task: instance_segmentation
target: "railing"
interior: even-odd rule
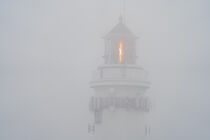
[[[93,73],[93,81],[104,80],[115,80],[113,79],[120,80],[134,80],[143,81],[147,81],[147,75],[146,71],[145,71],[139,67],[118,67],[110,66],[108,67],[99,67],[98,70]]]

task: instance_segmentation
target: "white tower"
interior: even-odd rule
[[[151,130],[147,129],[144,117],[146,112],[148,112],[150,108],[149,102],[145,95],[145,91],[149,88],[149,84],[146,77],[147,77],[146,73],[142,67],[136,64],[136,48],[135,44],[137,38],[127,27],[122,21],[122,17],[120,17],[119,22],[104,38],[105,44],[104,64],[98,67],[97,71],[94,73],[94,77],[90,83],[90,87],[94,89],[95,95],[91,98],[90,103],[90,110],[94,115],[94,119],[93,126],[89,125],[89,131],[94,131],[95,140],[139,140],[144,139],[144,137]]]

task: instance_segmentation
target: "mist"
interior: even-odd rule
[[[88,108],[89,99],[93,94],[93,90],[88,86],[92,78],[92,73],[99,65],[103,63],[104,45],[104,40],[101,38],[114,27],[118,22],[121,10],[121,1],[101,0],[62,0],[58,1],[52,0],[40,0],[28,1],[24,0],[14,1],[16,0],[6,1],[0,1],[0,37],[0,139],[3,140],[40,140],[75,139],[79,140],[84,139],[93,140],[93,135],[89,134],[87,130],[87,126],[91,117]],[[210,2],[206,0],[194,1],[196,0],[179,0],[175,1],[163,0],[130,0],[125,2],[125,20],[126,24],[138,38],[137,43],[137,48],[138,64],[142,65],[149,73],[149,79],[151,86],[147,93],[150,97],[153,103],[153,109],[149,116],[151,128],[151,135],[148,139],[164,140],[165,139],[188,139],[195,140],[199,139],[206,140],[210,138],[210,94],[209,96],[210,70],[210,43],[209,39],[210,33],[210,12],[209,8]]]

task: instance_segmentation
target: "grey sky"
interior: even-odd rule
[[[2,0],[0,3],[0,35],[0,139],[3,140],[33,140],[82,139],[91,139],[91,135],[87,134],[87,125],[89,121],[90,115],[88,111],[88,101],[93,92],[89,87],[88,83],[91,79],[92,71],[102,62],[102,58],[104,47],[104,43],[101,37],[107,33],[118,21],[121,4],[120,0],[113,1],[109,0],[36,0],[32,1],[24,0],[13,0],[7,1]],[[126,23],[135,34],[139,37],[137,45],[138,62],[148,70],[150,74],[151,88],[149,92],[154,101],[155,107],[150,116],[151,118],[152,134],[151,139],[183,139],[209,139],[210,121],[210,94],[209,96],[210,70],[210,43],[209,39],[210,33],[210,12],[209,8],[210,4],[209,0],[178,0],[174,1],[166,0],[130,0],[126,2]]]

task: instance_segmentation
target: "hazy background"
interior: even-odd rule
[[[104,43],[101,37],[107,33],[118,22],[118,18],[120,14],[121,0],[23,0],[1,0],[0,3],[0,140],[73,140],[92,139],[92,135],[87,133],[87,126],[90,116],[88,109],[88,104],[89,98],[93,93],[88,84],[91,79],[92,71],[102,62],[102,58],[104,47]],[[126,23],[135,34],[140,37],[137,44],[139,60],[137,61],[145,67],[150,73],[151,89],[147,92],[152,95],[155,107],[151,115],[151,139],[159,140],[172,139],[208,140],[210,137],[210,73],[210,37],[210,1],[206,0],[126,0]]]

